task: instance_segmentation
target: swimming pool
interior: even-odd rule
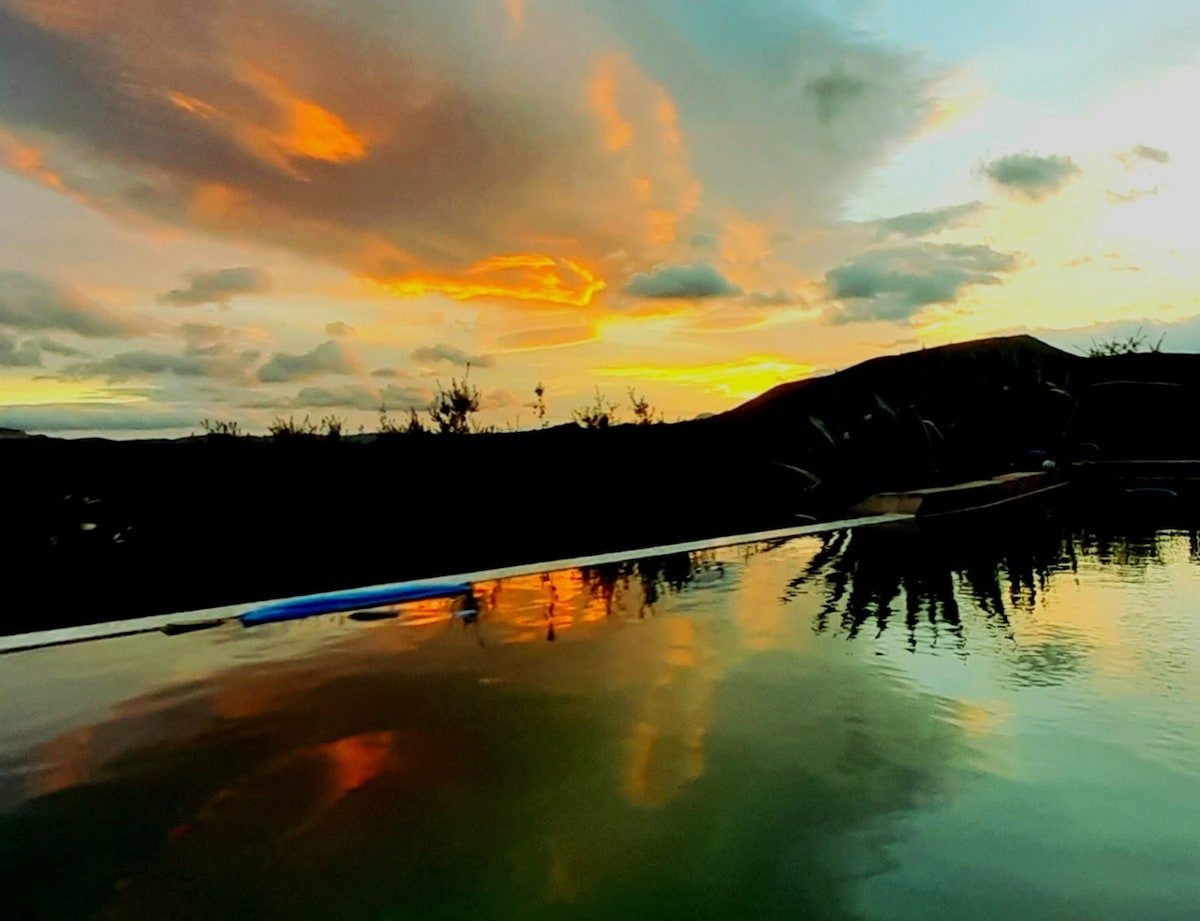
[[[170,637],[155,632],[0,656],[0,878],[13,918],[602,918],[619,917],[921,919],[1193,918],[1200,901],[1200,619],[1200,562],[1193,532],[1128,528],[1104,534],[1050,521],[1011,531],[925,536],[867,528],[478,582],[470,595],[245,629],[235,623]]]

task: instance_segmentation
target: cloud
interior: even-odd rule
[[[39,336],[26,341],[28,345],[35,347],[44,353],[62,357],[87,357],[88,353],[82,350],[58,342],[43,336]]]
[[[523,330],[501,335],[496,342],[503,352],[519,352],[561,347],[593,342],[600,337],[595,325],[576,325],[572,326]]]
[[[198,323],[184,323],[178,329],[184,340],[186,353],[200,353],[228,340],[232,334],[232,330],[220,324],[196,322]]]
[[[487,411],[508,408],[517,405],[519,401],[512,393],[507,390],[498,388],[483,394],[480,405],[481,410]]]
[[[358,373],[359,368],[357,363],[341,344],[333,340],[329,340],[306,353],[300,354],[276,353],[257,371],[258,379],[263,382],[283,382],[313,378],[324,374],[349,375]]]
[[[432,393],[427,389],[418,387],[391,385],[381,388],[374,388],[359,384],[350,384],[342,386],[326,387],[311,386],[302,388],[294,397],[264,397],[242,403],[242,408],[283,410],[288,409],[347,409],[376,412],[383,406],[389,411],[427,408],[432,398]]]
[[[23,330],[56,330],[70,332],[89,338],[128,338],[146,332],[146,325],[138,319],[121,315],[101,305],[78,292],[42,278],[18,271],[0,271],[0,324]]]
[[[985,165],[983,169],[984,174],[999,186],[1017,193],[1033,201],[1038,201],[1059,190],[1083,171],[1071,157],[1061,155],[1043,156],[1030,153],[1017,153],[998,158]]]
[[[744,299],[744,303],[750,307],[769,307],[802,306],[806,305],[805,299],[798,293],[782,289],[778,289],[771,291],[754,291],[747,294]]]
[[[690,239],[690,244],[693,249],[715,250],[719,245],[720,240],[718,235],[713,233],[701,232],[697,232],[692,235]]]
[[[1137,144],[1128,151],[1114,154],[1114,158],[1123,164],[1129,170],[1133,170],[1142,162],[1149,162],[1164,165],[1171,163],[1171,155],[1166,150],[1142,144]]]
[[[818,122],[825,127],[846,112],[871,88],[871,84],[862,78],[836,71],[809,80],[805,87],[806,92],[813,98]]]
[[[187,286],[162,293],[157,297],[160,303],[181,307],[213,304],[223,307],[228,307],[232,298],[239,295],[265,292],[271,289],[270,277],[262,270],[252,267],[236,267],[209,271],[197,271],[186,273]]]
[[[81,356],[87,354],[79,350],[44,337],[31,338],[20,341],[0,329],[0,366],[13,367],[41,367],[43,363],[43,355],[48,354],[64,357]]]
[[[19,342],[13,337],[0,330],[0,366],[7,367],[37,367],[41,365],[42,350],[29,341]]]
[[[483,354],[472,355],[456,347],[443,343],[439,343],[433,346],[420,347],[412,352],[412,358],[418,362],[429,363],[435,363],[444,362],[464,367],[468,365],[485,368],[492,367],[494,360],[493,355]]]
[[[699,263],[692,265],[661,266],[648,273],[634,273],[621,292],[636,297],[652,299],[675,299],[694,300],[737,295],[741,293],[741,288],[731,283],[719,272],[708,264]]]
[[[410,373],[402,369],[392,368],[381,368],[370,372],[371,376],[383,378],[401,379],[411,377]]]
[[[1114,204],[1131,204],[1148,197],[1157,196],[1161,189],[1156,185],[1152,187],[1141,189],[1132,189],[1127,192],[1122,193],[1115,190],[1107,190],[1107,196],[1110,202]]]
[[[326,334],[333,338],[349,338],[354,336],[357,332],[354,327],[342,321],[335,321],[326,324],[325,329]]]
[[[825,280],[829,298],[837,303],[828,310],[827,317],[834,324],[881,321],[903,323],[928,305],[955,303],[967,287],[1003,283],[999,273],[1011,272],[1018,265],[1015,256],[980,245],[938,245],[925,243],[872,251],[856,257],[826,273]]]
[[[204,413],[197,410],[161,409],[140,404],[114,406],[95,404],[0,405],[0,427],[14,428],[33,433],[50,433],[79,431],[136,432],[192,428],[198,425]]]
[[[181,354],[144,350],[124,352],[99,360],[77,363],[66,366],[62,373],[66,376],[76,378],[104,377],[111,382],[119,382],[168,374],[184,378],[208,378],[240,381],[246,378],[250,369],[260,356],[256,351],[237,352],[223,343],[198,348],[188,348]]]
[[[890,236],[913,237],[927,236],[959,225],[980,213],[984,208],[983,202],[974,201],[968,203],[924,211],[906,213],[872,222],[881,239]]]
[[[385,284],[398,296],[436,295],[582,307],[623,284],[625,272],[669,257],[668,247],[729,208],[753,219],[784,213],[792,226],[813,226],[835,219],[846,195],[901,141],[923,125],[935,76],[917,56],[872,40],[820,14],[817,0],[730,12],[724,0],[651,0],[633,5],[584,0],[530,6],[514,19],[497,0],[437,4],[408,0],[361,0],[352,4],[283,0],[257,4],[169,4],[156,0],[124,0],[119,16],[101,4],[71,4],[69,14],[51,0],[20,0],[0,8],[0,84],[24,89],[0,96],[0,127],[35,157],[8,157],[9,168],[113,216],[158,222],[242,243],[269,245],[326,261]],[[255,287],[197,272],[167,303],[222,303]],[[609,280],[603,257],[621,251],[630,258]]]

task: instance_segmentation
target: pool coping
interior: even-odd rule
[[[740,534],[557,560],[514,565],[467,573],[408,580],[365,587],[375,589],[414,587],[444,583],[474,583],[568,569],[616,563],[682,552],[693,552],[909,520],[913,515],[900,513],[888,513]],[[251,610],[265,605],[311,597],[306,595],[283,599],[271,599],[198,610],[0,636],[0,655],[56,646],[158,632],[168,635],[173,632],[186,633],[234,620]]]

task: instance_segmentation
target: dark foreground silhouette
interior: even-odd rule
[[[854,502],[875,491],[935,485],[1077,459],[1200,458],[1200,430],[1188,423],[1200,381],[1200,356],[1157,353],[1083,359],[1024,336],[973,342],[872,360],[831,376],[785,384],[728,413],[689,422],[590,431],[571,426],[524,432],[453,436],[397,434],[336,439],[206,436],[176,440],[123,441],[14,438],[0,439],[0,460],[7,486],[0,544],[7,573],[0,631],[8,633],[239,602],[761,530],[838,517]]]

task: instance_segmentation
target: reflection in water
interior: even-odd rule
[[[1082,531],[1048,521],[1021,531],[920,535],[873,529],[478,583],[471,598],[429,600],[372,614],[170,637],[145,636],[18,654],[1,662],[0,709],[0,881],[12,917],[184,918],[631,917],[886,919],[960,915],[992,868],[1014,883],[973,910],[981,918],[1134,914],[1152,881],[1174,878],[1200,841],[1184,804],[1200,801],[1196,717],[1185,689],[1200,687],[1192,657],[1200,632],[1180,611],[1198,593],[1195,534]],[[1124,844],[1090,856],[1100,875],[1137,872],[1142,888],[1115,894],[1061,863],[1093,839]],[[1140,816],[1133,825],[1112,810],[1126,788]],[[1176,883],[1169,909],[1200,895],[1192,883]],[[1055,894],[1034,880],[1044,867],[1057,868]],[[1058,824],[1043,824],[1047,801],[1060,811]]]

